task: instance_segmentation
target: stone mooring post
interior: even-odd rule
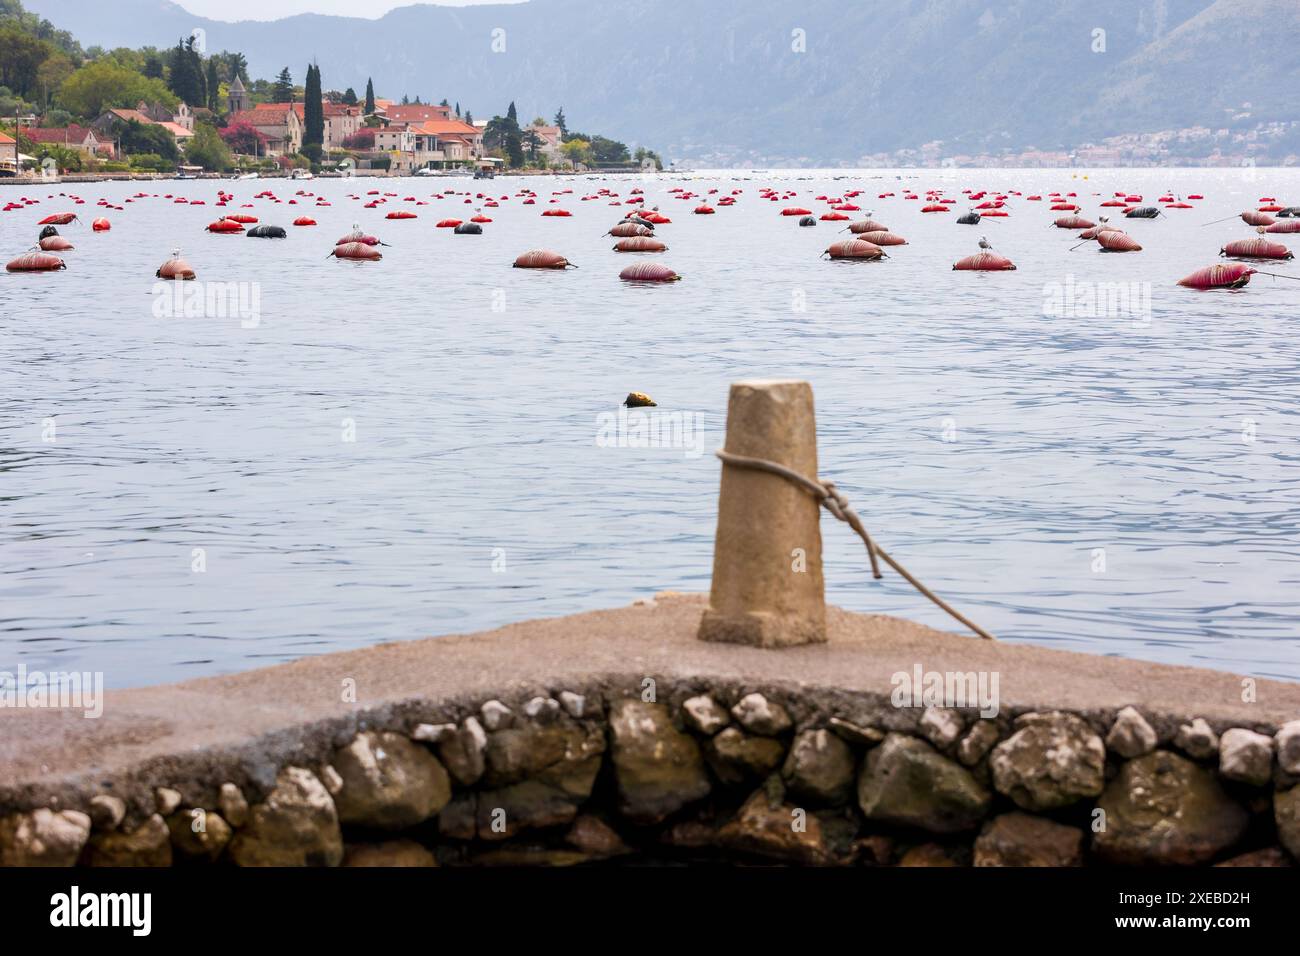
[[[826,642],[824,586],[818,500],[786,478],[768,472],[725,465],[722,470],[710,603],[697,632],[701,640],[775,647]],[[773,461],[815,479],[818,472],[813,392],[809,382],[796,380],[758,380],[733,383],[729,394],[725,452]]]

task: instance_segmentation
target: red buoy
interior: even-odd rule
[[[255,224],[260,221],[257,217],[245,214],[234,214],[226,217],[227,220],[242,224]]]
[[[107,231],[111,230],[111,222],[106,218],[99,217],[93,220],[92,225],[92,230],[96,232]]]
[[[541,269],[552,269],[561,270],[571,265],[567,259],[558,253],[548,250],[533,250],[519,255],[514,262],[514,268]]]
[[[404,211],[396,211],[388,213],[385,218],[389,220],[405,220],[417,218],[417,214],[412,212],[403,210]]]
[[[616,252],[662,252],[667,250],[667,246],[661,241],[651,236],[635,236],[620,239],[613,248]]]
[[[1122,252],[1141,251],[1142,247],[1128,234],[1118,230],[1103,230],[1096,237],[1097,241],[1104,251]]]
[[[1095,224],[1091,221],[1076,215],[1059,217],[1054,221],[1054,225],[1059,228],[1068,229],[1087,229],[1092,228]]]
[[[542,217],[567,217],[571,216],[571,212],[560,208],[543,210]]]
[[[950,210],[947,205],[940,203],[933,203],[923,207],[920,212],[925,213],[946,212]]]
[[[61,236],[54,235],[39,240],[39,246],[42,251],[55,252],[68,251],[73,250],[74,246],[70,241]]]
[[[824,253],[834,260],[848,259],[857,260],[878,260],[884,256],[884,252],[881,247],[869,241],[857,237],[833,243]]]
[[[341,244],[336,246],[332,253],[336,257],[342,259],[374,261],[381,259],[382,255],[377,248],[363,242],[355,241]]]
[[[1284,260],[1293,258],[1293,254],[1286,246],[1260,237],[1249,239],[1237,240],[1227,243],[1221,250],[1220,255],[1237,258],[1274,259]]]
[[[436,225],[436,228],[454,228],[462,224],[462,220],[453,218],[440,220]]]
[[[648,282],[670,282],[679,280],[682,278],[670,268],[659,263],[647,262],[642,262],[628,266],[621,271],[619,278],[625,281]]]
[[[697,207],[693,210],[694,214],[701,215],[706,215],[715,214],[715,209],[707,205],[702,205]]]
[[[862,234],[870,232],[888,232],[888,226],[869,218],[863,220],[852,222],[848,227],[851,232],[855,234]]]
[[[1278,221],[1269,225],[1256,227],[1257,232],[1276,234],[1281,234],[1300,233],[1300,219],[1292,218]]]
[[[240,223],[231,219],[227,218],[210,223],[207,227],[207,231],[220,234],[230,234],[243,232],[244,226]]]
[[[888,231],[873,231],[860,234],[860,238],[879,246],[889,246],[904,245],[908,243],[904,238]]]
[[[37,225],[65,225],[77,220],[76,214],[72,213],[61,213],[48,216],[39,221]]]
[[[642,236],[648,236],[653,234],[653,229],[649,226],[638,223],[628,221],[624,221],[617,224],[609,230],[609,235],[619,238]]]
[[[1015,270],[1016,266],[1008,259],[995,253],[984,251],[958,260],[953,266],[953,270],[962,271],[998,271]]]
[[[176,251],[172,257],[156,270],[156,277],[167,280],[192,280],[197,277],[193,269]]]
[[[785,217],[809,215],[811,214],[811,210],[801,207],[788,207],[781,210],[781,215]]]
[[[1248,284],[1250,276],[1257,271],[1243,264],[1215,264],[1198,270],[1178,281],[1178,285],[1202,290],[1220,288],[1238,289]]]
[[[316,220],[306,216],[300,217],[294,220],[292,224],[299,227],[313,226],[317,225]]]
[[[57,256],[42,252],[29,252],[7,263],[6,270],[10,272],[34,272],[53,271],[67,268],[65,262]]]
[[[1241,219],[1247,224],[1253,226],[1266,226],[1271,225],[1276,221],[1274,217],[1266,213],[1249,210],[1241,212]]]

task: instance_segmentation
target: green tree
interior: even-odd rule
[[[560,129],[562,136],[568,133],[566,118],[562,106],[556,113],[554,117],[554,125]]]
[[[0,28],[0,86],[7,87],[19,96],[28,97],[38,94],[38,72],[41,66],[54,51],[52,46],[14,27]]]
[[[364,109],[364,113],[368,115],[374,113],[376,109],[374,92],[372,80],[368,78],[366,88]]]
[[[524,164],[524,155],[522,139],[522,132],[519,127],[517,110],[513,100],[509,105],[506,117],[503,125],[502,148],[505,153],[511,167],[517,168]]]
[[[352,87],[348,87],[343,94],[343,104],[350,106],[356,106],[358,103],[357,95]]]
[[[293,82],[289,68],[285,66],[279,74],[272,89],[272,101],[276,103],[293,103],[294,89]]]
[[[192,106],[204,106],[207,101],[205,79],[200,55],[194,45],[194,36],[181,41],[170,51],[169,64],[168,86],[179,99]]]
[[[208,123],[198,122],[195,126],[195,135],[186,148],[186,158],[190,163],[202,166],[209,171],[221,171],[231,168],[232,158],[229,150],[219,136],[215,128]]]
[[[535,164],[538,158],[538,150],[543,145],[543,141],[537,131],[536,126],[530,126],[524,132],[522,138],[522,144],[527,150],[530,158]]]
[[[161,56],[155,52],[146,55],[142,71],[143,75],[150,79],[164,79],[164,62]]]
[[[178,100],[161,80],[147,78],[140,74],[107,61],[95,61],[82,66],[63,83],[57,99],[60,105],[76,115],[92,121],[106,109],[120,107],[132,108],[142,101],[160,104],[174,109]]]
[[[572,138],[563,143],[562,150],[566,157],[576,164],[589,165],[593,162],[589,142],[579,138]]]
[[[7,26],[11,26],[37,39],[48,43],[53,47],[67,54],[79,64],[85,57],[83,50],[68,31],[57,29],[48,21],[33,13],[24,10],[20,0],[0,0],[0,22]]]
[[[308,65],[304,96],[304,128],[303,147],[314,146],[319,150],[324,140],[324,119],[322,103],[320,71],[318,65]]]
[[[237,76],[246,87],[250,82],[247,70],[247,61],[242,53],[224,51],[216,56],[222,61],[224,78],[228,81],[233,81]]]
[[[144,124],[132,119],[120,133],[119,142],[121,151],[126,154],[154,154],[173,161],[179,157],[179,152],[175,138],[171,132],[159,125],[153,124]]]
[[[206,91],[206,107],[213,112],[218,112],[220,104],[220,81],[218,61],[216,57],[210,57],[207,62],[205,83]]]
[[[64,83],[75,71],[75,67],[70,57],[59,51],[53,51],[37,69],[37,93],[46,104],[56,95]]]

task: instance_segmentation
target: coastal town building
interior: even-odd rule
[[[559,126],[539,124],[535,124],[528,129],[537,136],[540,141],[537,151],[551,163],[559,162],[564,158],[562,138],[563,132]]]
[[[0,131],[0,169],[10,173],[17,171],[18,159],[18,151],[16,139]]]
[[[98,156],[104,158],[115,158],[117,149],[112,135],[87,127],[71,125],[61,128],[44,128],[22,127],[19,134],[35,144],[52,145],[79,151],[88,156]]]
[[[303,126],[297,112],[288,104],[262,104],[267,107],[233,113],[228,119],[228,127],[246,123],[262,135],[264,141],[259,151],[262,156],[273,157],[296,153],[301,149]]]
[[[251,98],[239,77],[235,76],[228,87],[227,104],[227,112],[232,114],[242,112],[252,108]]]
[[[193,137],[194,114],[183,101],[176,112],[159,105],[151,105],[141,102],[135,109],[115,108],[107,110],[91,123],[91,127],[104,139],[117,139],[132,122],[160,126],[172,134],[182,146]]]
[[[388,124],[375,129],[375,151],[387,153],[390,161],[389,169],[394,172],[407,173],[430,167],[436,168],[469,163],[482,155],[482,131],[477,127],[443,115],[450,110],[440,107],[396,107],[397,110],[412,110],[406,114],[415,117],[422,112],[431,113],[435,118],[419,119],[409,122],[394,122],[390,115]]]
[[[359,106],[351,106],[323,101],[322,106],[324,124],[323,137],[323,144],[326,148],[339,149],[343,147],[344,140],[353,135],[364,125],[363,107]],[[256,105],[255,111],[282,111],[291,110],[295,115],[299,124],[305,133],[305,103],[268,103]]]

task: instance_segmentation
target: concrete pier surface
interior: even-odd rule
[[[985,641],[882,615],[863,615],[828,607],[828,643],[775,649],[702,642],[695,636],[706,604],[705,596],[668,593],[629,607],[519,623],[486,632],[424,639],[324,655],[226,676],[106,693],[101,718],[89,720],[76,710],[0,708],[0,807],[67,805],[111,782],[122,797],[140,798],[161,781],[256,780],[287,760],[324,754],[362,726],[376,728],[446,718],[489,697],[516,700],[530,694],[568,689],[611,696],[639,696],[646,678],[654,679],[662,698],[705,682],[775,690],[806,700],[810,709],[884,724],[917,719],[890,706],[891,676],[920,666],[926,671],[993,672],[999,676],[1000,712],[1008,717],[1028,711],[1067,710],[1108,723],[1123,706],[1138,706],[1165,740],[1190,718],[1202,717],[1217,729],[1248,726],[1267,733],[1300,716],[1300,684],[1244,678],[1223,672]],[[1243,681],[1254,690],[1255,702],[1243,701]]]

